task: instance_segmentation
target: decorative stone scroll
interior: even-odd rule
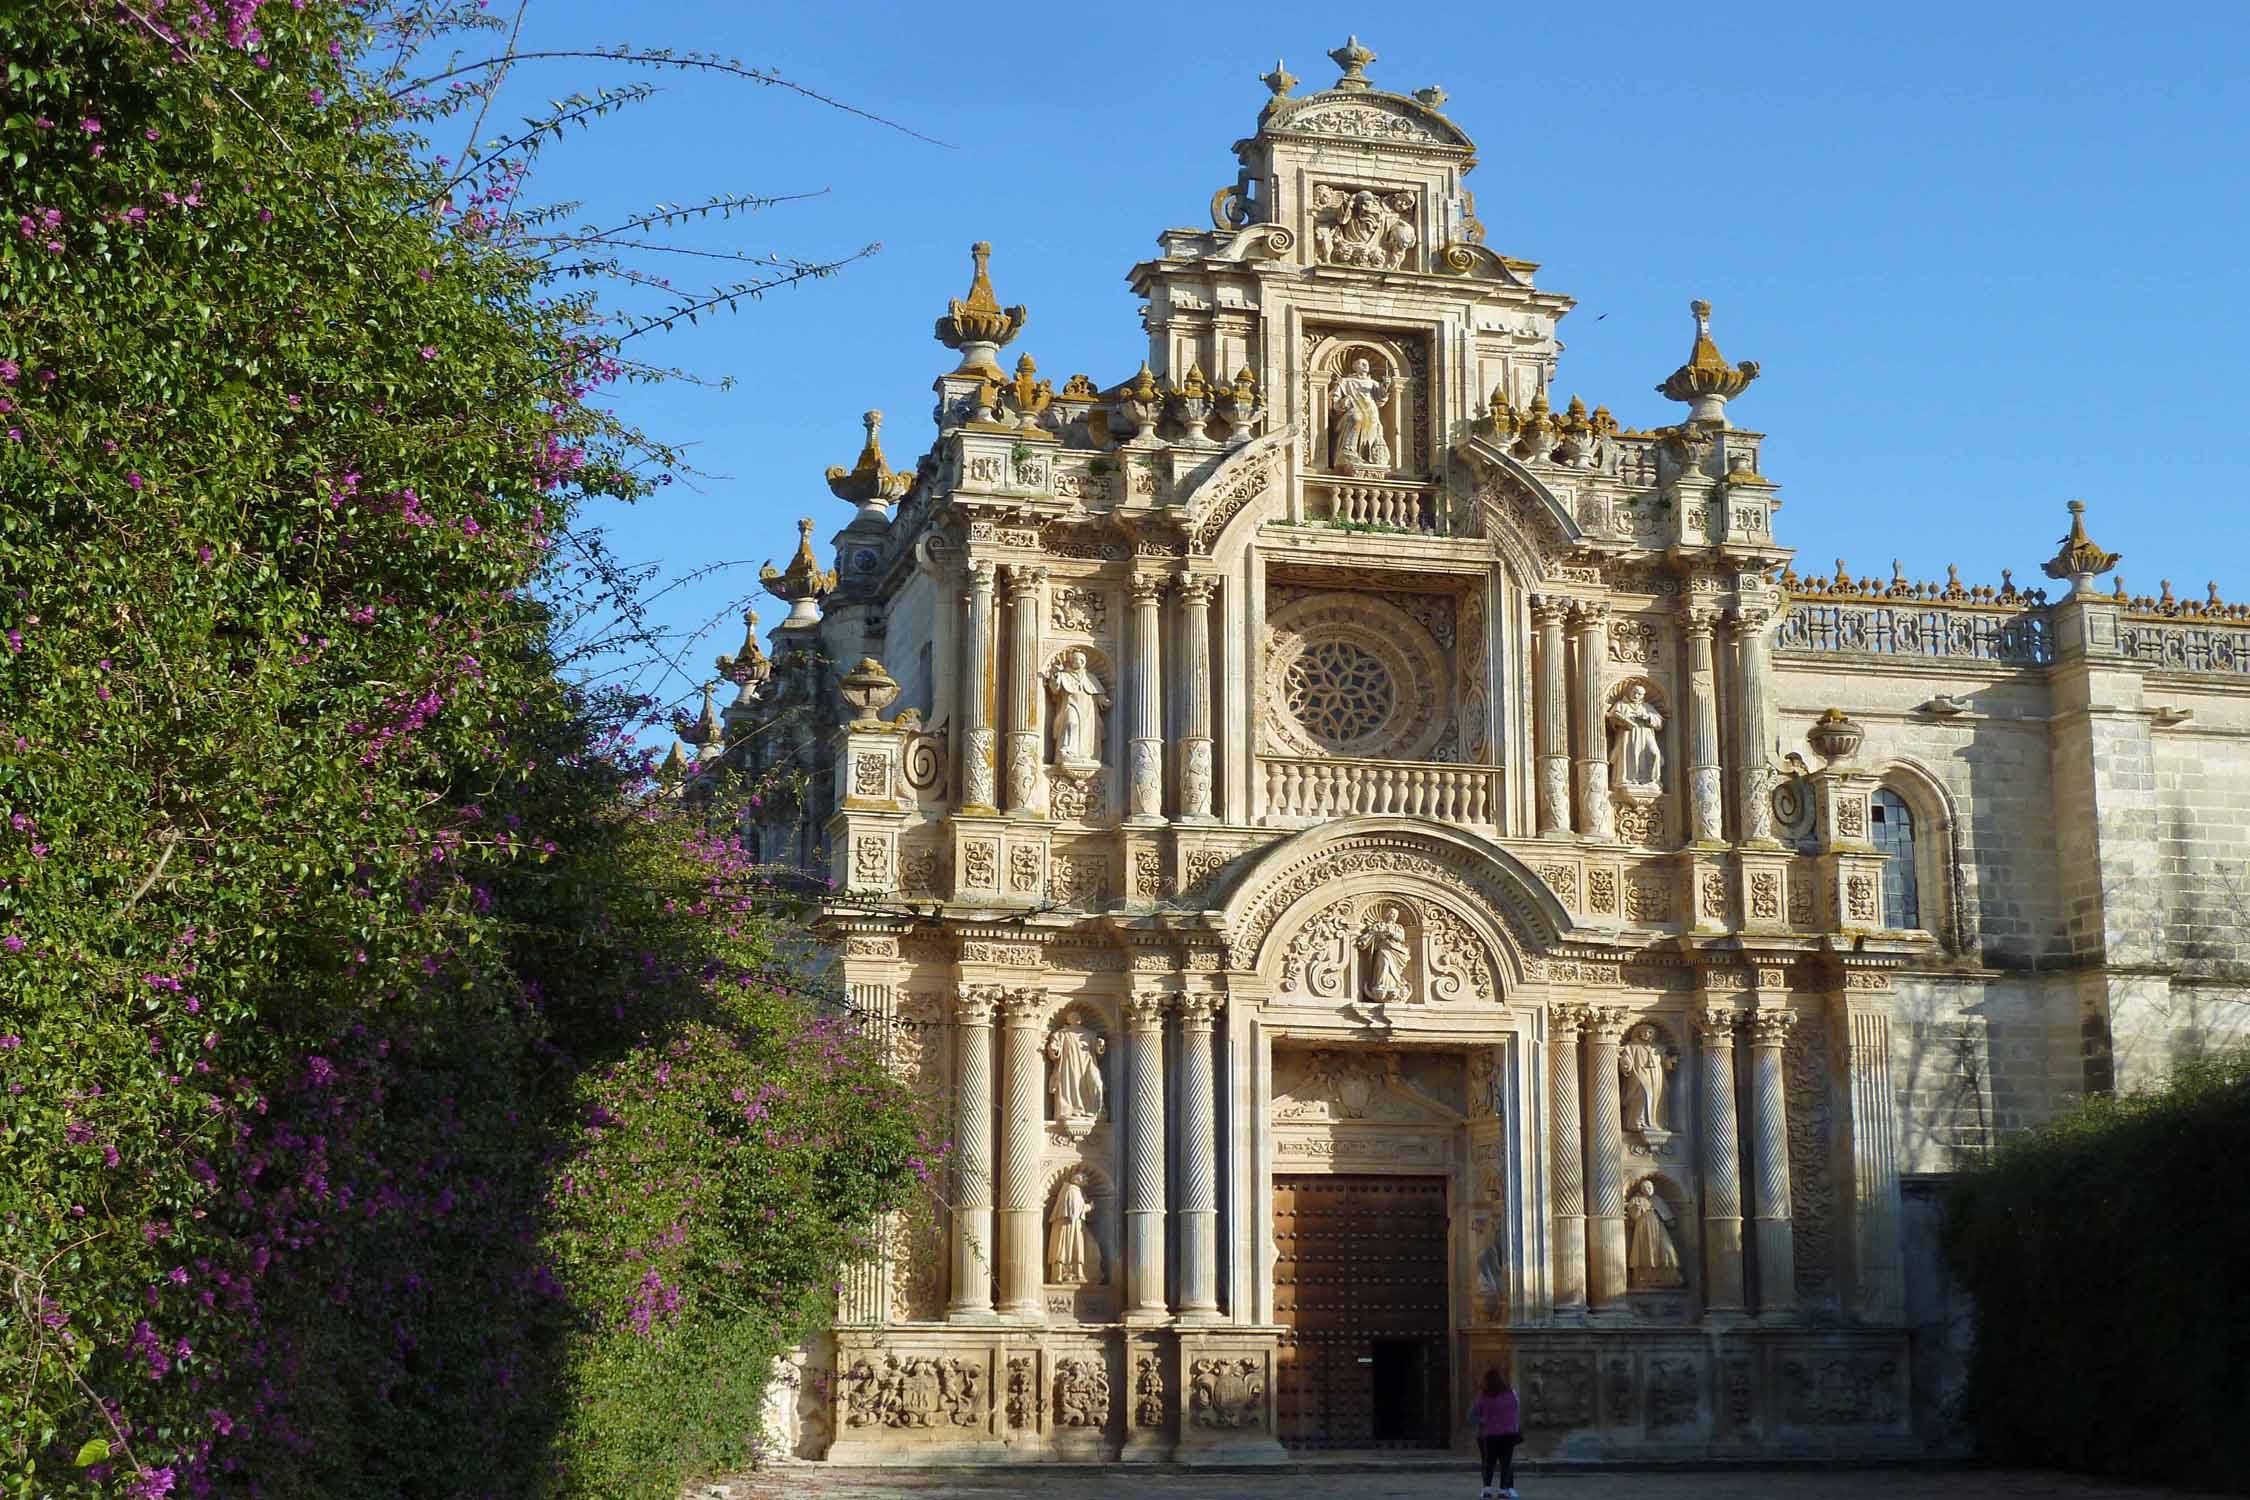
[[[1236,1429],[1263,1426],[1266,1385],[1264,1362],[1257,1358],[1205,1358],[1194,1360],[1189,1371],[1190,1421],[1199,1428]]]
[[[1064,1427],[1101,1427],[1107,1424],[1111,1405],[1111,1388],[1106,1367],[1102,1359],[1097,1357],[1066,1357],[1056,1363],[1054,1412],[1057,1425]]]
[[[843,1378],[844,1421],[847,1427],[880,1426],[901,1429],[973,1428],[982,1422],[985,1412],[984,1370],[978,1365],[958,1358],[887,1355],[879,1367],[863,1357],[854,1363]]]

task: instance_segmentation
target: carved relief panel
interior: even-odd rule
[[[1302,925],[1284,948],[1278,987],[1281,997],[1334,1002],[1348,1010],[1380,1012],[1385,1005],[1489,1002],[1497,998],[1492,958],[1483,939],[1455,912],[1427,899],[1376,894],[1342,899],[1319,910]]]

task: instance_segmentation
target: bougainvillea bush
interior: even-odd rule
[[[926,1172],[911,1110],[848,1023],[776,966],[774,901],[725,830],[727,800],[659,797],[626,737],[639,704],[567,686],[558,670],[556,554],[585,504],[639,496],[665,457],[592,404],[624,367],[615,323],[526,239],[515,160],[452,169],[415,129],[444,116],[379,49],[462,18],[306,0],[43,0],[0,16],[0,1270],[0,1494],[306,1496],[655,1495],[748,1453],[770,1355],[819,1310],[863,1226]]]

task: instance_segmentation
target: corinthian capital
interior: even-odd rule
[[[1793,1009],[1760,1010],[1751,1016],[1749,1023],[1754,1046],[1778,1046],[1785,1044],[1789,1032],[1797,1020],[1797,1012]]]
[[[1572,603],[1571,614],[1573,622],[1582,630],[1597,628],[1606,628],[1610,613],[1609,606],[1603,602],[1587,600],[1577,600]]]
[[[1004,992],[997,986],[971,986],[960,991],[953,999],[953,1018],[957,1024],[975,1027],[990,1026],[995,1010]]]
[[[1213,993],[1198,991],[1181,991],[1174,998],[1174,1009],[1188,1029],[1208,1029],[1223,1006],[1223,997]]]
[[[1012,599],[1022,602],[1034,597],[1048,575],[1048,570],[1042,566],[1019,564],[1010,564],[1004,570],[1004,577]]]
[[[1535,624],[1542,628],[1550,626],[1560,627],[1567,622],[1573,601],[1567,596],[1549,594],[1532,597],[1531,604]]]

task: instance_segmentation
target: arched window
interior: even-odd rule
[[[1875,791],[1872,808],[1873,842],[1884,858],[1882,882],[1882,906],[1884,927],[1897,931],[1920,928],[1914,818],[1906,802],[1898,793],[1886,788]]]

